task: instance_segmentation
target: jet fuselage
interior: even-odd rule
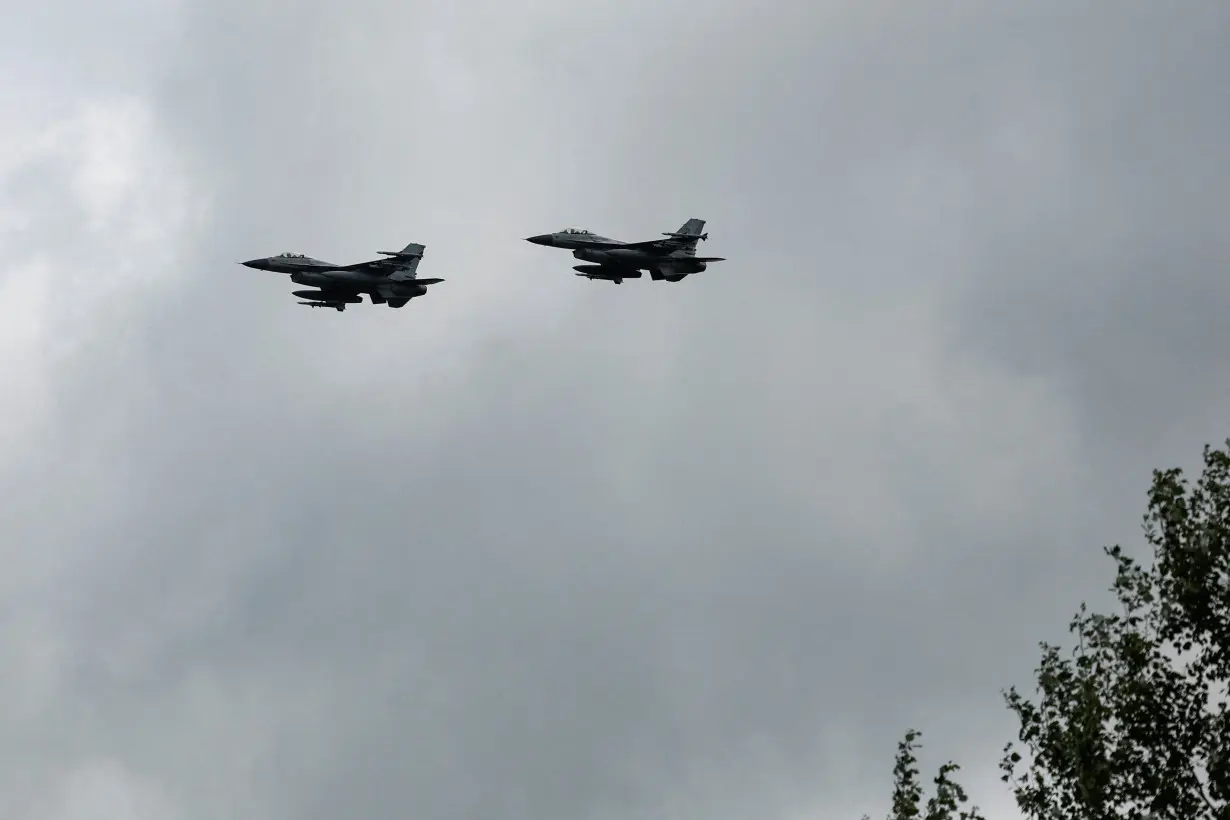
[[[573,256],[577,259],[602,265],[618,266],[635,270],[650,270],[661,269],[679,273],[691,273],[704,271],[707,267],[706,263],[694,261],[683,255],[652,255],[639,250],[617,249],[580,248],[573,251]]]
[[[384,276],[370,274],[362,271],[338,270],[339,266],[309,257],[275,256],[241,263],[250,268],[288,274],[293,283],[319,288],[323,291],[334,289],[381,296],[387,299],[409,299],[426,294],[427,288],[411,279],[399,280]]]
[[[377,294],[389,299],[412,298],[426,294],[427,288],[410,280],[401,281],[349,271],[335,271],[327,273],[304,271],[290,274],[291,281],[300,284],[319,288],[325,291],[332,289],[344,289],[367,294]]]
[[[696,258],[695,253],[696,243],[707,239],[703,220],[689,219],[678,231],[665,234],[672,239],[647,242],[629,243],[576,228],[528,237],[527,242],[543,246],[571,250],[575,259],[592,264],[573,266],[579,275],[592,279],[605,279],[619,284],[626,278],[640,278],[640,271],[648,271],[654,280],[680,281],[688,275],[705,271],[711,261],[724,261],[717,258]]]
[[[636,249],[621,247],[627,243],[596,235],[573,234],[562,232],[531,237],[529,242],[549,247],[573,250],[573,257],[582,261],[634,270],[668,270],[674,273],[694,273],[706,270],[706,263],[693,261],[685,254],[655,254]]]

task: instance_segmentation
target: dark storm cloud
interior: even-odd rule
[[[31,691],[40,673],[56,687],[55,710],[11,710],[32,794],[53,794],[68,771],[153,792],[184,817],[636,817],[671,811],[733,816],[882,805],[893,744],[905,726],[924,724],[938,755],[987,761],[1011,734],[996,693],[1032,666],[1034,647],[1104,575],[1095,552],[1108,526],[1135,525],[1150,462],[1112,450],[1111,432],[1143,442],[1166,418],[1149,382],[1126,378],[1148,352],[1166,388],[1189,402],[1162,461],[1188,457],[1230,408],[1217,383],[1173,365],[1193,358],[1215,372],[1218,241],[1208,215],[1227,195],[1226,165],[1209,152],[1230,130],[1216,105],[1219,10],[1076,12],[1055,3],[1012,14],[972,4],[853,11],[840,6],[686,7],[471,4],[440,9],[249,2],[187,6],[176,55],[160,76],[156,111],[210,217],[159,277],[92,324],[91,344],[59,365],[40,459],[5,465],[21,538],[49,564],[6,611],[36,613],[2,633]],[[346,261],[410,239],[428,244],[422,272],[449,280],[400,312],[368,306],[337,316],[297,310],[282,279],[237,267],[235,261],[289,248]],[[614,288],[572,279],[566,258],[518,239],[573,223],[637,240],[695,216],[710,219],[706,251],[731,260],[679,285],[641,281]]]

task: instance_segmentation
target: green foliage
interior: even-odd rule
[[[1038,703],[1025,699],[1012,688],[1004,696],[1020,723],[1019,739],[1029,760],[1011,743],[1004,750],[1002,781],[1012,785],[1019,808],[1034,820],[1108,820],[1112,818],[1173,818],[1177,820],[1230,820],[1230,716],[1226,705],[1230,676],[1230,451],[1205,449],[1203,475],[1193,488],[1178,469],[1155,471],[1143,528],[1155,558],[1148,569],[1124,555],[1118,546],[1104,550],[1116,563],[1115,593],[1122,613],[1093,615],[1083,603],[1069,627],[1078,644],[1066,658],[1057,647],[1043,643],[1037,683]]]
[[[916,740],[922,735],[911,728],[899,744],[894,767],[894,784],[892,808],[887,820],[986,820],[975,806],[967,811],[961,808],[968,800],[965,790],[949,776],[960,769],[952,761],[942,765],[934,782],[936,790],[934,796],[927,801],[925,808],[921,805],[923,798],[923,789],[920,783],[915,750],[922,746]],[[866,815],[862,820],[870,820]]]

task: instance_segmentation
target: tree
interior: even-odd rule
[[[894,768],[894,785],[892,807],[888,820],[986,820],[976,806],[966,811],[961,808],[968,800],[965,790],[949,777],[960,768],[955,763],[949,762],[940,767],[938,775],[934,780],[936,794],[927,801],[924,815],[920,806],[923,798],[923,790],[919,780],[919,771],[914,751],[922,745],[916,742],[921,735],[918,731],[911,729],[899,745]],[[865,814],[861,820],[871,820]]]
[[[1146,568],[1124,554],[1118,546],[1103,549],[1117,566],[1112,588],[1122,612],[1093,615],[1083,603],[1069,627],[1077,642],[1069,657],[1044,642],[1037,674],[1038,702],[1029,701],[1012,688],[1003,695],[1020,723],[1019,740],[1026,755],[1009,743],[1002,761],[1003,781],[1012,785],[1019,809],[1034,820],[1107,820],[1111,818],[1173,818],[1177,820],[1230,820],[1230,716],[1227,705],[1230,662],[1230,439],[1225,450],[1204,449],[1204,473],[1193,488],[1178,469],[1155,471],[1143,530],[1153,551],[1153,564]]]

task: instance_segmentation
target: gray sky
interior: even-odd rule
[[[1015,731],[998,690],[1029,681],[1040,639],[1057,639],[1081,597],[1097,598],[1110,579],[1098,546],[1118,539],[1135,547],[1151,468],[1197,464],[1201,446],[1230,435],[1230,245],[1223,223],[1230,200],[1230,7],[1224,3],[910,2],[455,3],[51,0],[5,10],[0,87],[0,419],[0,669],[0,816],[43,820],[333,820],[621,820],[857,817],[886,811],[894,744],[909,725],[926,732],[926,767],[957,758],[978,803],[1015,817],[994,765]],[[302,311],[284,278],[235,263],[289,249],[347,262],[411,240],[428,246],[421,273],[448,280],[402,310]],[[730,259],[680,283],[593,283],[573,278],[568,255],[527,244],[521,237],[574,225],[635,241],[696,216],[709,220],[706,253]]]

